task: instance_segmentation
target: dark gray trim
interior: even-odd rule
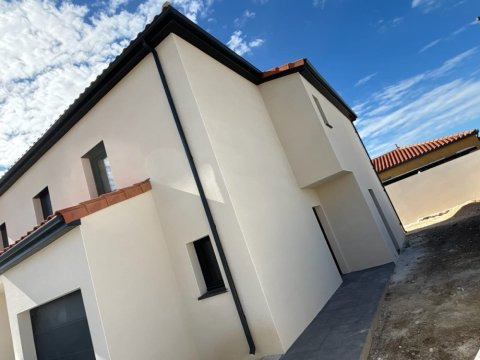
[[[175,123],[180,138],[191,170],[198,190],[199,194],[209,225],[225,273],[236,308],[249,348],[249,353],[253,355],[256,351],[256,347],[239,297],[236,287],[217,229],[216,224],[207,199],[195,162],[174,102],[170,89],[157,52],[154,48],[150,47],[148,43],[144,40],[143,46],[153,55],[161,82],[165,92]]]
[[[208,291],[199,297],[198,296],[198,300],[202,300],[205,299],[218,295],[228,292],[228,291],[224,286],[223,288],[219,288],[214,290]]]
[[[4,193],[38,160],[61,138],[104,96],[148,54],[141,42],[146,41],[150,46],[155,47],[167,36],[172,33],[176,34],[240,75],[257,85],[295,72],[299,72],[345,115],[351,120],[355,120],[356,116],[340,97],[318,73],[307,60],[304,66],[289,70],[267,78],[262,78],[263,73],[236,53],[171,7],[167,7],[160,15],[156,16],[153,20],[108,67],[75,101],[31,148],[6,172],[0,180],[0,196]]]
[[[69,224],[65,224],[63,218],[59,216],[51,220],[29,235],[22,240],[13,247],[1,255],[0,256],[0,275],[17,264],[40,250],[63,235],[79,225],[80,225],[80,219]]]

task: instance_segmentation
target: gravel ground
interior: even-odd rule
[[[372,345],[368,359],[372,360],[403,359],[441,360],[464,359],[473,360],[480,348],[480,204],[474,203],[465,206],[451,219],[422,230],[418,230],[407,235],[410,245],[401,255],[393,276],[388,286],[385,299],[380,309],[377,327],[373,335]]]

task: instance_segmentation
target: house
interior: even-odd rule
[[[403,231],[354,127],[355,114],[305,58],[262,73],[168,5],[0,180],[0,219],[4,248],[0,256],[0,359],[47,359],[79,353],[81,359],[259,359],[284,353],[317,314],[342,282],[342,274],[395,261],[403,240]]]
[[[477,128],[417,144],[399,147],[387,153],[373,159],[372,162],[395,208],[402,223],[407,230],[423,226],[421,221],[434,218],[440,220],[442,215],[453,215],[451,210],[469,202],[480,200],[480,190],[477,185],[480,165],[480,152],[476,151],[480,148],[480,142]]]

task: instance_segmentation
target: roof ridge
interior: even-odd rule
[[[472,130],[467,130],[453,134],[444,136],[421,142],[408,145],[400,146],[397,149],[404,149],[409,148],[414,146],[423,145],[431,142],[440,141],[449,138],[462,135],[465,136],[470,135],[474,133],[478,133],[478,129],[470,129]],[[395,150],[397,150],[396,149],[392,149]]]

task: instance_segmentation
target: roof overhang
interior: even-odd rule
[[[326,81],[319,74],[306,59],[303,65],[265,77],[263,72],[238,55],[218,40],[169,5],[157,16],[153,20],[105,70],[84,91],[74,102],[44,134],[3,176],[0,180],[0,196],[4,193],[37,161],[62,137],[125,76],[144,58],[149,54],[142,43],[146,42],[150,47],[155,47],[171,33],[175,34],[201,50],[240,75],[257,85],[296,72],[300,73],[347,117],[352,121],[356,120],[356,115]]]
[[[36,230],[24,238],[7,251],[0,255],[0,275],[20,262],[39,251],[49,244],[56,240],[80,224],[80,220],[75,221],[68,224],[65,223],[63,218],[59,216],[56,216]]]

